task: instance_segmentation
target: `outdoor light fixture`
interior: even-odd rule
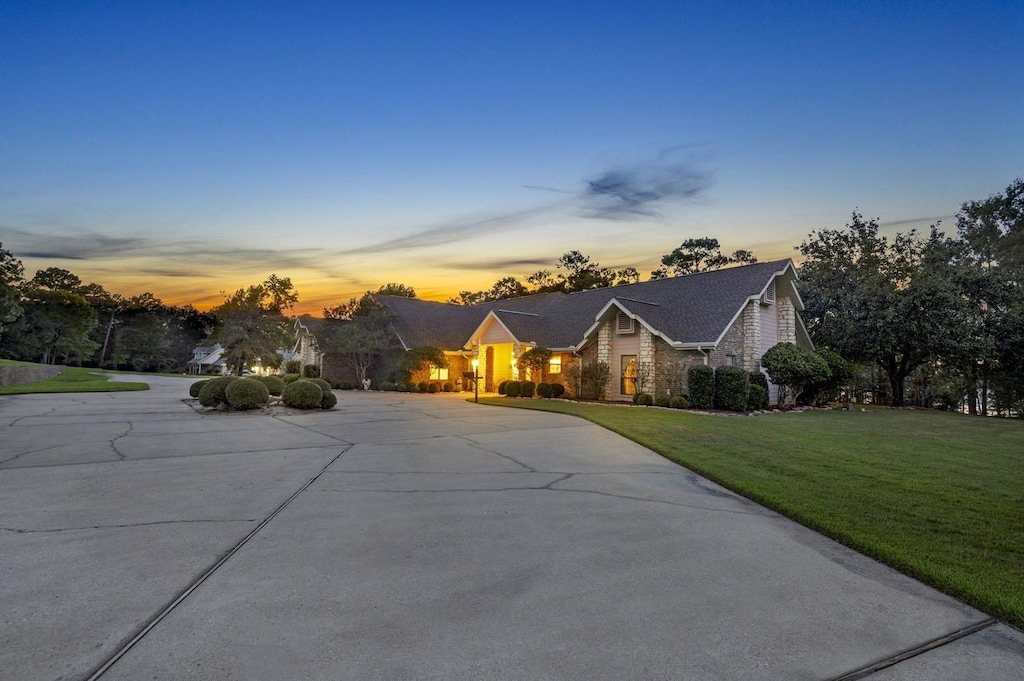
[[[472,362],[474,378],[474,402],[478,403],[479,400],[478,379],[479,378],[478,373],[479,359],[473,359]]]

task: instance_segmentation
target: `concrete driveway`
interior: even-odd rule
[[[0,678],[24,681],[70,679],[560,680],[687,679],[1020,679],[1024,674],[1024,636],[985,615],[748,502],[614,434],[570,417],[468,404],[458,397],[338,392],[339,406],[330,412],[260,414],[198,413],[185,401],[189,379],[152,378],[149,392],[1,397],[0,409]]]

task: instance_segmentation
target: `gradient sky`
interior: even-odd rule
[[[217,304],[225,291],[262,281],[269,273],[292,277],[304,311],[316,311],[391,280],[414,286],[422,297],[441,298],[548,267],[566,250],[579,249],[606,267],[636,266],[645,274],[687,237],[717,236],[726,251],[749,248],[762,260],[787,257],[811,229],[843,227],[854,209],[901,230],[942,220],[949,230],[961,202],[996,194],[1024,172],[1024,2],[514,2],[2,2],[0,13],[0,242],[24,262],[28,273],[59,266],[126,296],[149,291],[168,303]],[[614,193],[594,192],[611,179],[624,181]]]

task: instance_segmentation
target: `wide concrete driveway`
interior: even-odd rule
[[[623,679],[1020,679],[1024,674],[1024,636],[985,615],[748,502],[616,435],[571,417],[474,405],[455,397],[338,392],[339,406],[329,412],[268,414],[198,413],[185,401],[189,379],[153,379],[148,392],[0,397],[0,678],[21,681],[68,679],[340,680]]]

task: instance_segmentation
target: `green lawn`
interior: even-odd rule
[[[69,367],[59,375],[36,382],[4,386],[0,387],[0,395],[51,393],[110,392],[148,390],[150,385],[140,382],[110,382],[108,377],[93,372],[98,370]],[[0,360],[5,364],[29,364],[22,362],[15,362],[7,360]]]
[[[733,490],[971,604],[1020,628],[1024,628],[1024,422],[923,411],[871,410],[863,412],[819,411],[746,417],[709,416],[661,409],[617,407],[536,400],[484,398],[481,403],[544,410],[581,416],[641,444]]]

